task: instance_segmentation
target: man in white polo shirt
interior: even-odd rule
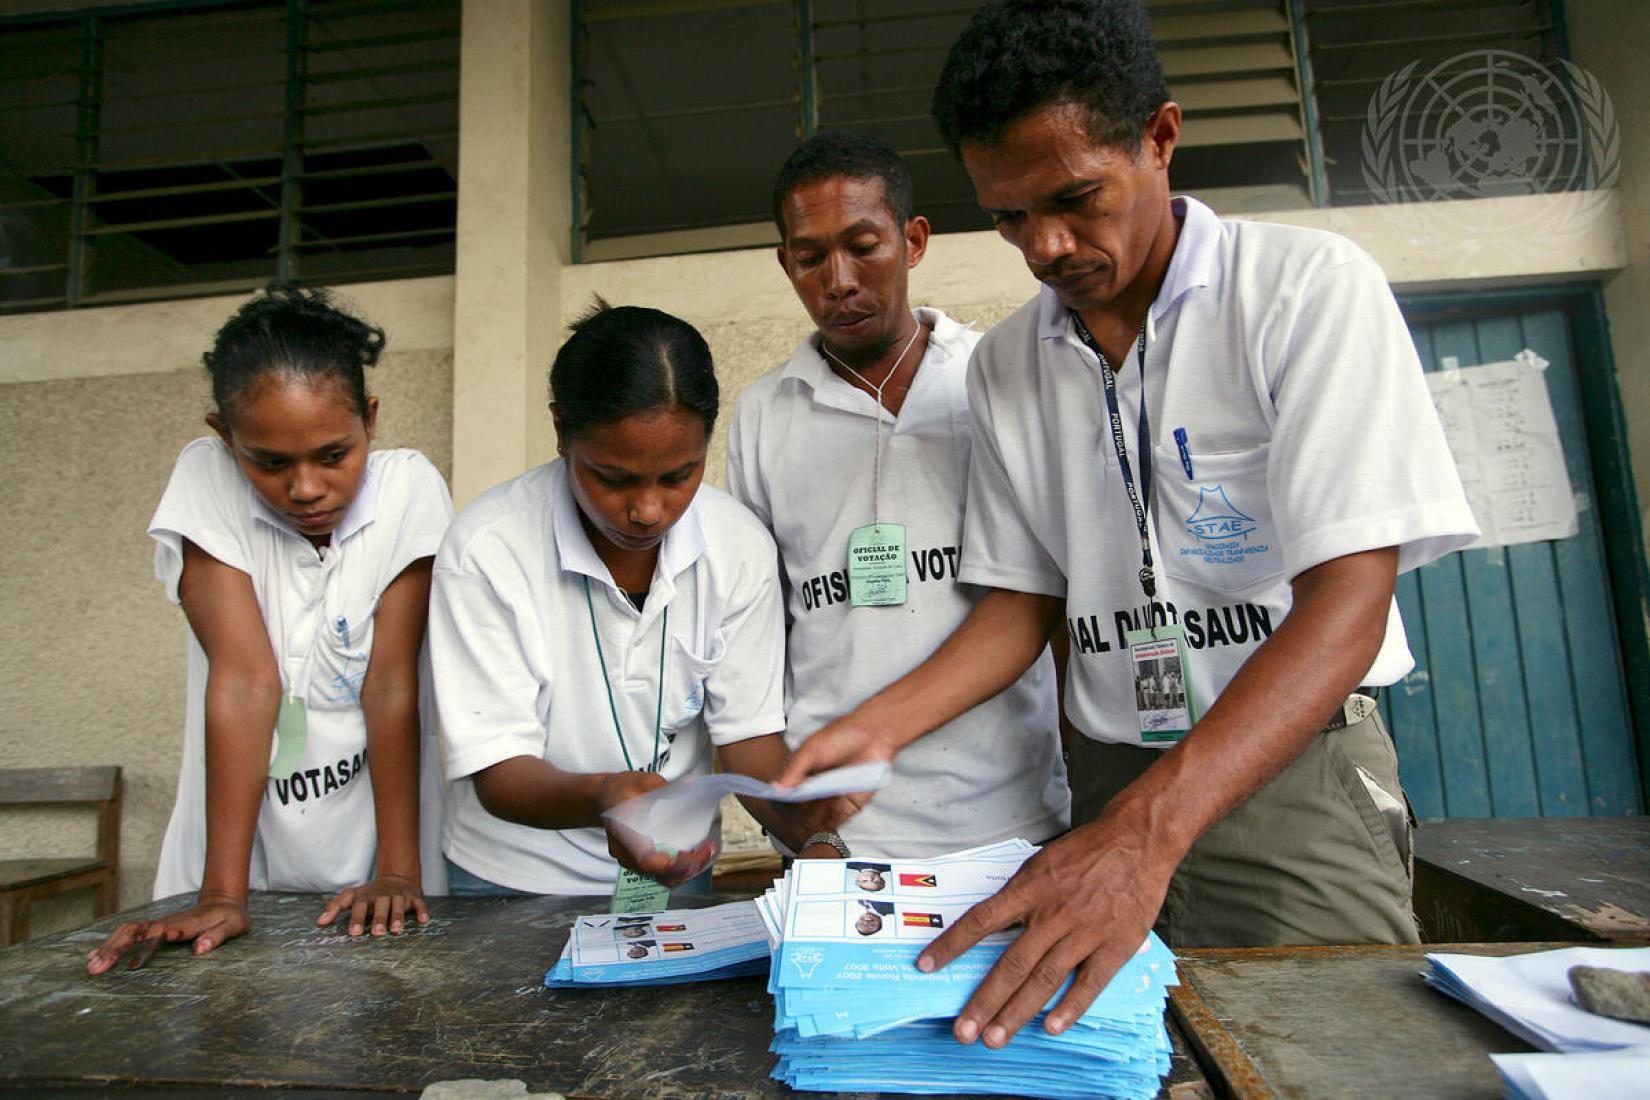
[[[935,122],[970,174],[979,202],[1043,284],[1040,295],[981,340],[968,379],[975,437],[961,578],[993,589],[933,659],[800,748],[783,780],[849,760],[887,757],[1012,679],[1062,613],[1071,639],[1066,714],[1082,734],[1072,746],[1075,827],[923,952],[919,968],[943,966],[987,931],[1023,922],[1024,930],[957,1019],[956,1037],[1000,1047],[1072,977],[1044,1025],[1055,1034],[1073,1023],[1154,923],[1173,945],[1413,941],[1407,821],[1392,748],[1370,698],[1413,666],[1392,597],[1396,576],[1468,543],[1477,535],[1403,321],[1377,264],[1349,241],[1313,230],[1221,220],[1195,200],[1170,198],[1167,170],[1181,130],[1139,0],[998,0],[981,8],[952,49],[935,95]],[[1188,705],[1167,707],[1142,677],[1178,661]]]
[[[762,519],[776,538],[788,591],[787,740],[791,747],[922,662],[965,618],[984,590],[957,582],[970,442],[964,371],[978,336],[935,309],[909,307],[908,275],[924,254],[929,231],[927,219],[913,215],[910,173],[896,153],[868,134],[824,132],[799,145],[782,168],[775,185],[774,212],[782,237],[778,260],[817,328],[785,362],[749,386],[739,399],[728,442],[728,489]],[[896,758],[892,779],[861,812],[815,842],[808,854],[919,857],[1019,836],[1042,840],[1066,829],[1068,796],[1060,747],[1052,659],[1043,650],[1003,693],[960,715]],[[862,535],[879,549],[859,552]]]

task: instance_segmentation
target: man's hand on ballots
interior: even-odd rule
[[[954,1025],[954,1037],[966,1044],[982,1038],[987,1047],[1000,1048],[1045,1006],[1069,976],[1074,982],[1046,1018],[1045,1030],[1056,1035],[1076,1022],[1123,963],[1136,952],[1156,918],[1174,869],[1153,852],[1141,828],[1104,814],[1100,819],[1046,845],[994,896],[976,905],[929,945],[916,962],[926,972],[945,966],[988,934],[1020,923],[1024,929],[975,991]]]

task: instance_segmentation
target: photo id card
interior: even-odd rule
[[[1179,741],[1195,725],[1196,717],[1191,698],[1186,644],[1183,631],[1178,625],[1167,624],[1151,628],[1126,632],[1125,641],[1130,651],[1139,725],[1143,743]]]
[[[906,530],[903,524],[878,523],[857,528],[851,533],[848,548],[848,566],[850,601],[852,606],[892,606],[905,604],[907,594],[906,553]]]

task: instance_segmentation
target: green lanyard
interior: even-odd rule
[[[623,736],[595,618],[588,576],[583,579],[593,638],[602,673],[616,736],[618,740],[627,770],[635,770]],[[665,661],[668,639],[666,631],[668,622],[668,605],[661,614],[661,651],[658,688],[659,692],[655,723],[653,755],[648,771],[657,771],[659,759],[659,746],[665,678]]]

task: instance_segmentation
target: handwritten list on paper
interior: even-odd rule
[[[1483,535],[1473,546],[1486,547],[1571,537],[1578,533],[1575,501],[1544,376],[1547,361],[1528,349],[1512,360],[1461,368],[1449,366],[1426,377],[1470,505]]]

